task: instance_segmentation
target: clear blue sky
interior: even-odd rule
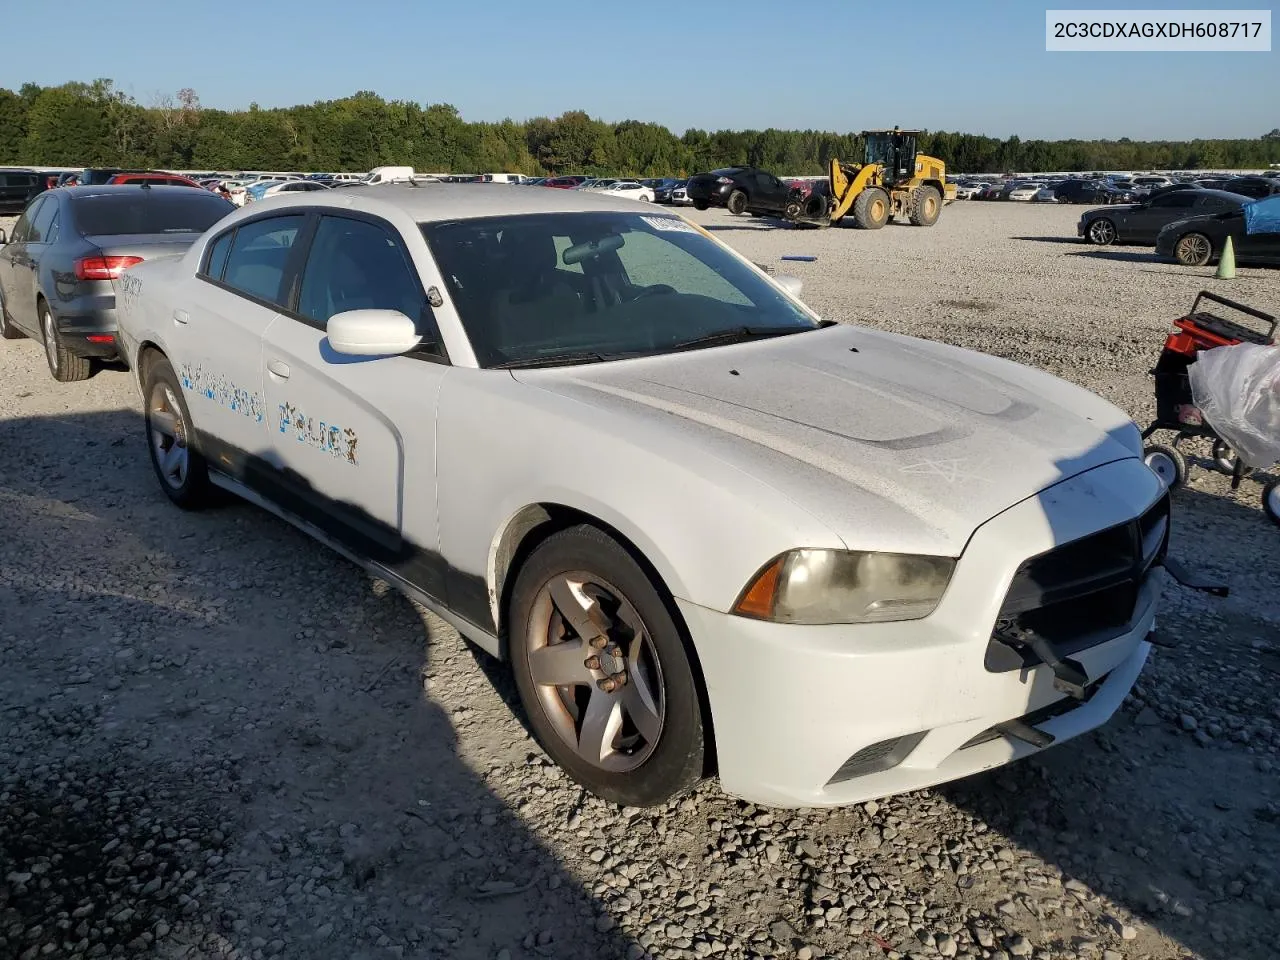
[[[107,76],[145,105],[158,93],[193,87],[205,106],[233,108],[311,103],[370,89],[389,99],[453,103],[467,120],[523,119],[581,108],[605,120],[650,119],[673,128],[813,128],[845,131],[893,124],[1028,138],[1187,139],[1197,137],[1255,137],[1280,125],[1280,53],[1047,53],[1044,49],[1044,8],[1071,8],[1071,3],[818,0],[788,3],[748,0],[714,4],[660,1],[593,4],[492,0],[464,3],[362,0],[112,7],[73,0],[51,5],[15,0],[0,18],[8,41],[0,65],[0,86],[14,89],[27,81],[48,85]],[[1268,0],[1222,4],[1160,0],[1148,7],[1218,9],[1265,6]]]

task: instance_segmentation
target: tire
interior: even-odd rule
[[[53,316],[47,302],[40,300],[38,306],[47,364],[53,379],[59,382],[77,382],[85,380],[92,374],[91,360],[71,353],[62,342],[56,328]]]
[[[651,198],[646,195],[641,194],[638,199],[642,202],[651,202]]]
[[[699,689],[682,634],[661,591],[624,547],[594,526],[580,525],[553,534],[532,552],[517,574],[509,603],[509,653],[515,680],[530,726],[547,753],[580,785],[608,801],[639,807],[660,805],[692,788],[702,777],[706,753]],[[583,736],[589,713],[598,709],[612,722],[601,721],[600,740]],[[543,652],[572,644],[566,655],[550,658]],[[620,675],[625,682],[612,691],[603,686]]]
[[[859,227],[865,229],[881,229],[890,218],[891,204],[887,192],[877,186],[863,189],[855,199],[852,211],[855,223]]]
[[[1182,236],[1175,242],[1173,250],[1174,258],[1179,264],[1186,266],[1205,266],[1213,256],[1213,246],[1209,238],[1200,233],[1192,232]]]
[[[932,226],[937,222],[942,206],[941,193],[933,186],[922,186],[914,189],[911,194],[911,208],[909,218],[912,224],[918,226]]]
[[[1280,478],[1269,482],[1262,488],[1261,501],[1264,512],[1274,525],[1280,526]]]
[[[1212,458],[1215,465],[1220,471],[1229,476],[1233,476],[1236,462],[1236,455],[1229,445],[1221,439],[1216,439],[1213,444],[1212,451]],[[1247,465],[1242,472],[1242,476],[1246,476],[1253,471]]]
[[[696,210],[703,211],[707,210],[710,204],[706,201],[693,201],[693,205]]]
[[[1184,484],[1187,474],[1187,465],[1183,454],[1171,445],[1153,444],[1144,447],[1144,462],[1169,490],[1176,490]]]
[[[0,293],[0,339],[5,339],[10,340],[21,339],[25,336],[22,331],[17,328],[8,317],[7,310],[4,303],[2,291]]]
[[[161,488],[172,502],[183,509],[194,510],[208,505],[211,500],[211,489],[206,461],[199,453],[189,412],[177,378],[169,361],[159,356],[148,366],[144,391],[144,419],[148,448],[152,465]],[[170,450],[182,450],[181,454],[169,459]]]
[[[746,193],[741,190],[735,189],[731,193],[726,202],[726,208],[731,214],[740,215],[747,212],[748,199]]]
[[[1106,246],[1111,244],[1116,240],[1117,232],[1114,222],[1110,219],[1105,217],[1100,217],[1091,221],[1086,233],[1088,241],[1093,245]]]

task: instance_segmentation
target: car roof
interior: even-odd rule
[[[194,190],[188,186],[147,183],[145,187],[141,185],[119,184],[91,185],[59,188],[55,191],[48,191],[53,195],[75,199],[104,196],[114,197],[123,196],[178,196],[187,197],[205,195],[212,197],[218,196],[208,191]]]
[[[647,209],[636,201],[585,191],[511,191],[506,184],[429,184],[422,185],[394,184],[365,187],[349,191],[340,185],[327,191],[276,195],[241,209],[256,214],[267,210],[321,206],[384,214],[394,210],[403,212],[418,222],[437,222],[488,217],[548,213],[570,213],[600,211],[640,213]]]

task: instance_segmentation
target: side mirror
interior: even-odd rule
[[[421,339],[412,320],[397,310],[361,309],[336,314],[330,318],[326,326],[326,333],[330,345],[335,352],[348,355],[372,357],[404,354],[418,346]]]
[[[0,228],[0,247],[7,243],[7,236],[4,230]]]
[[[799,298],[803,287],[803,283],[801,279],[797,277],[789,275],[779,275],[774,278],[792,297]]]

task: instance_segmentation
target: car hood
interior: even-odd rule
[[[1042,372],[997,358],[931,342],[844,325],[747,344],[595,365],[515,372],[518,381],[620,416],[608,421],[641,448],[639,454],[690,463],[713,456],[764,482],[826,524],[851,547],[959,555],[973,530],[995,515],[1051,485],[1102,464],[1141,455],[1137,429],[1123,412],[1088,392]]]

